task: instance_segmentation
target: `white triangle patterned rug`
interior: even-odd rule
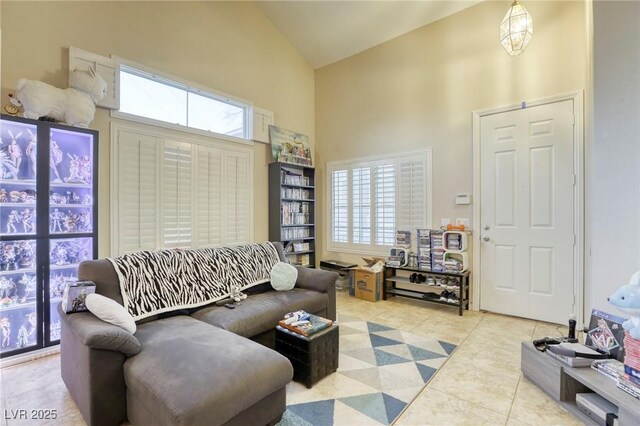
[[[438,369],[443,365],[454,350],[456,345],[351,317],[339,315],[340,336],[339,341],[340,349],[339,368],[337,372],[321,380],[310,389],[297,382],[291,382],[287,387],[287,409],[279,426],[390,425],[426,385]]]

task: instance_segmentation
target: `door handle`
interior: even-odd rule
[[[485,236],[481,239],[484,239],[482,240],[486,242],[490,241],[490,237],[486,236]]]
[[[489,230],[490,229],[489,225],[484,225],[483,228],[485,230]]]

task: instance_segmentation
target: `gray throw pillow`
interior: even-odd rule
[[[279,262],[274,265],[271,270],[270,275],[271,284],[274,289],[278,291],[287,291],[293,289],[295,285],[297,279],[298,273],[297,269],[293,266],[289,264],[283,262]]]

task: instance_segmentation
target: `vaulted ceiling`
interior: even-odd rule
[[[265,14],[309,63],[316,69],[328,65],[455,13],[478,3],[483,0],[458,0],[440,1],[432,0],[398,1],[389,0],[385,1],[257,1],[258,5]]]

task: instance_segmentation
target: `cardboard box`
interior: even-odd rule
[[[355,268],[351,270],[349,290],[349,294],[354,296],[360,299],[375,302],[380,301],[384,276],[383,272],[375,273],[365,269]]]

